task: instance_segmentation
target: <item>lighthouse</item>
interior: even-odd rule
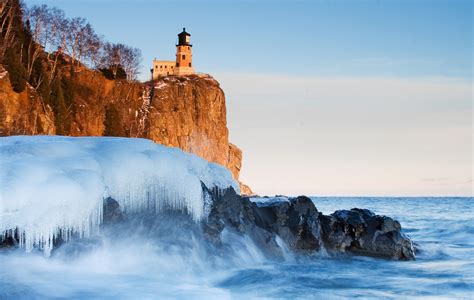
[[[176,45],[176,60],[174,61],[161,60],[153,59],[153,66],[151,72],[152,80],[156,80],[160,77],[173,76],[187,75],[195,73],[193,68],[192,61],[192,46],[190,42],[190,34],[183,28],[182,32],[178,34],[178,42]]]
[[[183,75],[194,74],[194,71],[192,63],[192,46],[190,40],[191,35],[183,28],[182,32],[178,34],[178,43],[176,46],[176,65],[174,69],[174,75]]]

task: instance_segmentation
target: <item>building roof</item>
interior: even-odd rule
[[[187,36],[192,36],[187,32],[186,31],[184,27],[183,30],[183,31],[177,35],[180,36],[184,35]]]

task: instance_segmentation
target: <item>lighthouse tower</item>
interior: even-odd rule
[[[190,43],[190,34],[186,32],[184,27],[183,30],[178,36],[178,44],[176,45],[177,49],[176,56],[176,65],[174,69],[174,75],[183,75],[194,74],[194,70],[192,64],[192,46]]]

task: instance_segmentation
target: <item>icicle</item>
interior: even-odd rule
[[[210,195],[203,195],[201,181],[216,195],[221,195],[229,186],[239,192],[238,186],[226,169],[175,148],[168,148],[143,139],[101,138],[78,138],[35,136],[33,137],[4,137],[0,141],[0,238],[4,239],[9,235],[14,235],[19,241],[20,246],[29,252],[35,247],[43,250],[46,255],[53,249],[55,240],[60,239],[67,242],[72,236],[89,237],[97,231],[103,218],[103,199],[109,196],[118,201],[121,209],[124,213],[148,211],[157,212],[164,209],[173,209],[189,213],[195,221],[206,217],[210,209]]]

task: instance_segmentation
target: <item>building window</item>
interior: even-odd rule
[[[189,63],[189,67],[191,67],[191,63]]]
[[[164,67],[167,68],[167,66]]]
[[[185,55],[183,53],[182,57],[183,61],[185,59]]]
[[[187,47],[189,51],[190,49],[189,45],[188,47]]]
[[[179,67],[179,63],[176,63],[176,66]]]

